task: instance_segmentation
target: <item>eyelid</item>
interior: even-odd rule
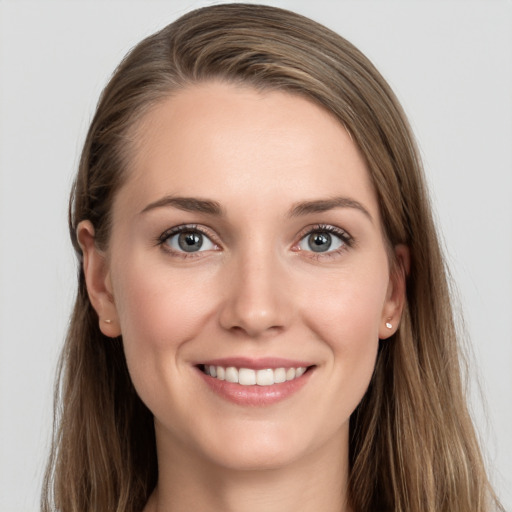
[[[303,251],[311,254],[311,256],[316,258],[324,256],[331,256],[339,253],[353,246],[355,242],[353,237],[346,230],[330,224],[315,224],[317,225],[308,226],[302,230],[298,235],[298,241],[293,245],[292,250]],[[298,247],[301,241],[308,236],[314,233],[320,232],[326,232],[339,238],[344,243],[339,249],[316,253],[313,251],[304,250]]]
[[[319,258],[333,256],[354,246],[355,241],[348,231],[339,227],[329,224],[315,224],[302,229],[297,236],[297,241],[292,245],[292,250],[308,253],[310,257]],[[171,237],[183,232],[192,231],[196,231],[209,239],[211,243],[215,245],[218,250],[223,248],[216,233],[207,227],[196,224],[181,224],[167,229],[156,238],[155,245],[161,246],[166,252],[183,257],[193,257],[208,251],[199,251],[187,253],[188,252],[174,250],[170,247],[166,246],[165,242]],[[340,248],[317,253],[299,248],[299,243],[306,237],[317,232],[326,232],[339,238],[344,243]]]
[[[164,250],[168,253],[182,257],[192,257],[196,256],[200,253],[209,252],[207,251],[197,251],[188,253],[185,251],[180,251],[173,249],[165,243],[170,239],[170,238],[184,232],[197,232],[205,237],[214,245],[219,249],[221,248],[218,238],[212,231],[204,226],[193,224],[182,224],[180,225],[174,226],[166,230],[156,238],[155,245],[161,246],[163,250]]]

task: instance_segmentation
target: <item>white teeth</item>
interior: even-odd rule
[[[274,384],[274,371],[271,369],[261,369],[256,372],[256,383],[260,386],[266,386]]]
[[[238,371],[235,367],[227,367],[225,371],[225,380],[232,383],[237,383],[239,382],[239,378]]]
[[[274,382],[277,383],[282,383],[286,381],[286,369],[284,368],[278,368],[274,370]]]
[[[270,368],[257,370],[246,368],[229,367],[225,368],[221,366],[209,365],[204,365],[204,372],[212,377],[232,383],[237,383],[244,386],[251,386],[255,385],[262,386],[269,386],[293,380],[303,375],[306,371],[307,367],[287,368],[282,367],[275,369]]]
[[[239,375],[238,379],[239,384],[246,386],[248,386],[256,384],[256,373],[253,369],[241,368],[238,373]]]

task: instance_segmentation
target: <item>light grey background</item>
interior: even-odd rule
[[[0,450],[0,511],[21,512],[36,510],[51,426],[52,385],[58,351],[63,339],[75,285],[74,261],[66,230],[66,201],[79,153],[95,103],[111,72],[132,45],[191,8],[213,3],[201,1],[0,1]],[[512,510],[512,105],[512,2],[503,0],[457,1],[412,0],[406,1],[389,0],[329,1],[292,0],[266,2],[307,14],[348,38],[373,60],[397,93],[409,115],[420,144],[446,249],[472,342],[474,356],[470,382],[479,375],[487,406],[474,399],[474,412],[493,480],[504,503]]]

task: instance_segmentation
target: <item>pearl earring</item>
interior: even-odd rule
[[[388,322],[387,321],[385,325],[388,329],[392,329],[393,326],[392,325],[389,321]]]
[[[111,324],[112,322],[112,320],[110,319],[106,319],[102,321],[106,322],[104,323]]]

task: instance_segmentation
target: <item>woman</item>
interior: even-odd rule
[[[456,340],[446,278],[417,152],[405,117],[391,90],[368,60],[344,39],[306,18],[275,8],[239,4],[212,7],[192,12],[139,44],[123,61],[103,93],[85,143],[70,206],[70,234],[81,263],[77,299],[62,360],[62,412],[47,475],[43,509],[51,509],[51,494],[58,510],[188,510],[483,511],[500,507],[489,486],[462,390]]]

